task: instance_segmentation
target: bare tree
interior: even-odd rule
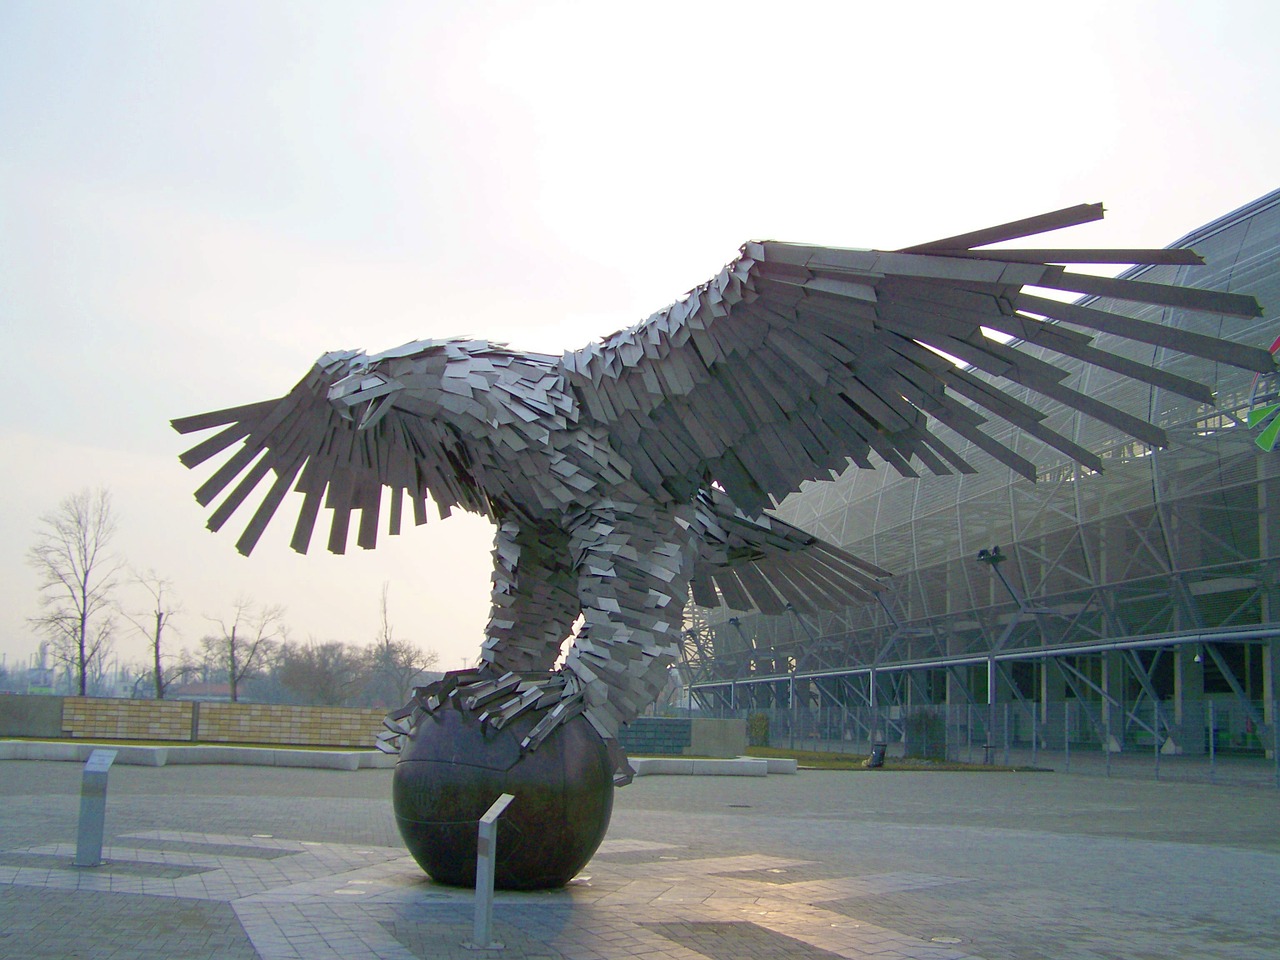
[[[162,699],[173,678],[166,679],[163,664],[162,644],[164,633],[177,609],[166,595],[172,592],[172,582],[160,577],[152,570],[145,574],[137,575],[132,579],[149,594],[151,599],[150,610],[144,615],[123,613],[133,626],[148,637],[152,652],[152,666],[150,671],[156,699]]]
[[[317,643],[313,640],[304,646],[288,644],[281,648],[276,662],[274,674],[281,687],[297,702],[314,705],[333,706],[347,705],[368,682],[368,664],[363,652],[336,641]]]
[[[239,684],[262,664],[277,642],[284,635],[283,608],[277,605],[256,606],[251,600],[242,597],[233,602],[233,616],[229,620],[206,617],[219,626],[219,635],[204,638],[203,644],[212,657],[226,672],[230,689],[230,700],[238,701]]]
[[[108,490],[82,491],[65,498],[55,510],[40,517],[35,540],[26,560],[39,574],[42,614],[30,621],[49,638],[52,655],[72,669],[81,696],[87,695],[88,676],[101,670],[100,663],[109,649],[114,625],[111,615],[112,601],[123,562],[109,550],[117,527]]]
[[[397,706],[407,701],[410,692],[422,675],[436,665],[439,659],[437,652],[422,649],[408,640],[394,639],[394,629],[390,621],[388,600],[389,584],[384,582],[381,589],[380,606],[380,633],[368,652],[372,686],[376,697],[389,706]]]
[[[216,666],[213,661],[213,655],[206,642],[194,651],[185,647],[179,651],[177,666],[169,671],[170,682],[179,683],[199,682],[208,684]]]

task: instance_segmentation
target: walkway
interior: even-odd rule
[[[1280,908],[1280,797],[1276,790],[1049,774],[864,772],[803,773],[784,777],[646,777],[619,792],[610,836],[582,876],[562,891],[497,895],[495,934],[507,949],[486,954],[501,959],[771,960],[775,958],[1008,958],[1275,958]],[[0,761],[0,957],[241,958],[331,960],[483,957],[461,946],[471,935],[471,894],[432,884],[402,852],[389,809],[389,772],[210,766],[114,767],[109,777],[106,865],[92,870],[71,868],[78,805],[79,763]]]

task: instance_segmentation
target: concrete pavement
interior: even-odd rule
[[[1280,950],[1280,797],[1274,789],[1128,780],[1057,774],[888,772],[807,772],[785,777],[647,777],[618,792],[610,836],[581,876],[563,891],[497,894],[494,958],[612,960],[737,960],[741,958],[1168,958],[1275,958]],[[390,772],[215,766],[115,767],[110,774],[104,867],[72,868],[81,764],[0,760],[0,957],[166,958],[470,958],[471,893],[430,884],[400,847],[389,805]]]

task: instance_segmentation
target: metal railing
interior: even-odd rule
[[[1165,703],[1109,707],[1100,701],[1010,702],[993,704],[856,706],[823,702],[766,708],[723,709],[703,714],[744,719],[766,746],[868,756],[874,743],[887,743],[889,757],[1046,768],[1068,773],[1195,781],[1239,785],[1266,785],[1280,789],[1280,733],[1273,718],[1280,715],[1280,703],[1208,698],[1185,706],[1175,715]]]

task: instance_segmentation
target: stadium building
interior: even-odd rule
[[[808,484],[778,509],[780,516],[895,573],[878,602],[830,614],[791,610],[784,616],[695,608],[685,638],[683,671],[693,702],[705,712],[768,716],[777,735],[856,750],[880,740],[936,755],[984,744],[1193,754],[1228,750],[1273,754],[1280,680],[1280,447],[1269,451],[1268,405],[1277,400],[1278,380],[1136,344],[1129,356],[1215,387],[1217,403],[1213,408],[1044,350],[1036,354],[1071,372],[1074,387],[1166,429],[1170,447],[1156,450],[1072,410],[1051,410],[1050,425],[1102,456],[1106,471],[1094,474],[1010,425],[1000,437],[1039,468],[1034,484],[1003,468],[939,425],[934,427],[949,445],[981,467],[979,474],[904,479],[891,468],[846,471],[837,481]],[[1269,348],[1280,333],[1280,190],[1194,231],[1172,245],[1197,249],[1207,266],[1134,268],[1123,276],[1254,294],[1265,308],[1263,320],[1216,317],[1107,301],[1104,309]]]

